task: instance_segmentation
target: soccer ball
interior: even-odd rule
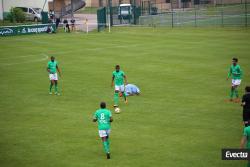
[[[117,114],[121,112],[120,108],[116,107],[115,109],[115,113],[117,113]]]

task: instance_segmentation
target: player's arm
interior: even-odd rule
[[[232,71],[231,67],[228,73],[227,80],[231,77]]]
[[[110,122],[113,122],[113,117],[111,116],[110,118]]]
[[[97,117],[95,113],[92,120],[94,122],[98,121],[97,120]]]
[[[243,102],[242,101],[241,106],[245,106],[246,104],[247,103]]]
[[[245,103],[246,100],[244,95],[242,98],[242,102],[241,105],[242,107],[246,105],[246,101]]]
[[[49,63],[47,66],[47,71],[50,72]]]
[[[114,83],[114,77],[115,79],[114,75],[112,76],[111,87],[113,87]]]
[[[57,64],[56,67],[56,68],[58,72],[60,77],[61,77],[61,71],[59,67],[58,66]]]
[[[240,147],[242,149],[244,149],[247,141],[247,137],[245,136],[243,136],[241,140]]]
[[[241,68],[239,68],[239,74],[242,79],[243,73],[243,72]]]

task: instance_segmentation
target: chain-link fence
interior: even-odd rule
[[[250,0],[240,0],[239,2],[231,0],[232,1],[224,0],[225,1],[220,0],[219,2],[206,0],[201,1],[197,0],[191,1],[184,0],[178,1],[173,0],[168,3],[149,3],[145,3],[141,5],[142,9],[141,15],[139,18],[139,24],[143,26],[167,26],[172,27],[189,26],[193,26],[197,27],[206,26],[249,26],[250,22]]]

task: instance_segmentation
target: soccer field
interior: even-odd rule
[[[32,35],[0,38],[0,134],[0,167],[106,167],[145,167],[149,166],[158,167],[239,167],[246,166],[247,161],[221,161],[221,148],[239,148],[243,127],[241,123],[242,117],[242,109],[239,104],[224,102],[228,98],[231,83],[226,78],[232,57],[237,57],[244,73],[240,94],[242,95],[245,86],[250,84],[250,29],[232,28],[189,28],[185,29],[147,28],[112,28],[111,33],[106,32],[85,34],[81,33]],[[97,124],[92,122],[92,115],[99,106],[100,101],[106,101],[112,112],[113,98],[113,90],[110,86],[112,74],[115,64],[120,64],[122,69],[128,77],[128,82],[138,85],[142,92],[141,96],[130,97],[127,105],[120,99],[121,114],[113,114],[114,120],[112,124],[111,141],[111,160],[106,159],[97,131]],[[47,62],[49,56],[55,56],[63,73],[63,77],[59,83],[63,96],[49,95],[49,82],[46,70]]]

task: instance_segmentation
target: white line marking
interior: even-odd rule
[[[25,56],[11,57],[0,57],[0,60],[13,59],[24,58],[29,57],[33,57],[35,55],[25,55]]]
[[[44,54],[39,54],[43,56],[44,57],[36,60],[32,60],[23,62],[11,63],[6,63],[0,64],[2,66],[8,66],[22,64],[30,63],[44,61],[48,59],[48,56],[47,55],[43,53]],[[32,55],[35,56],[37,55]]]

